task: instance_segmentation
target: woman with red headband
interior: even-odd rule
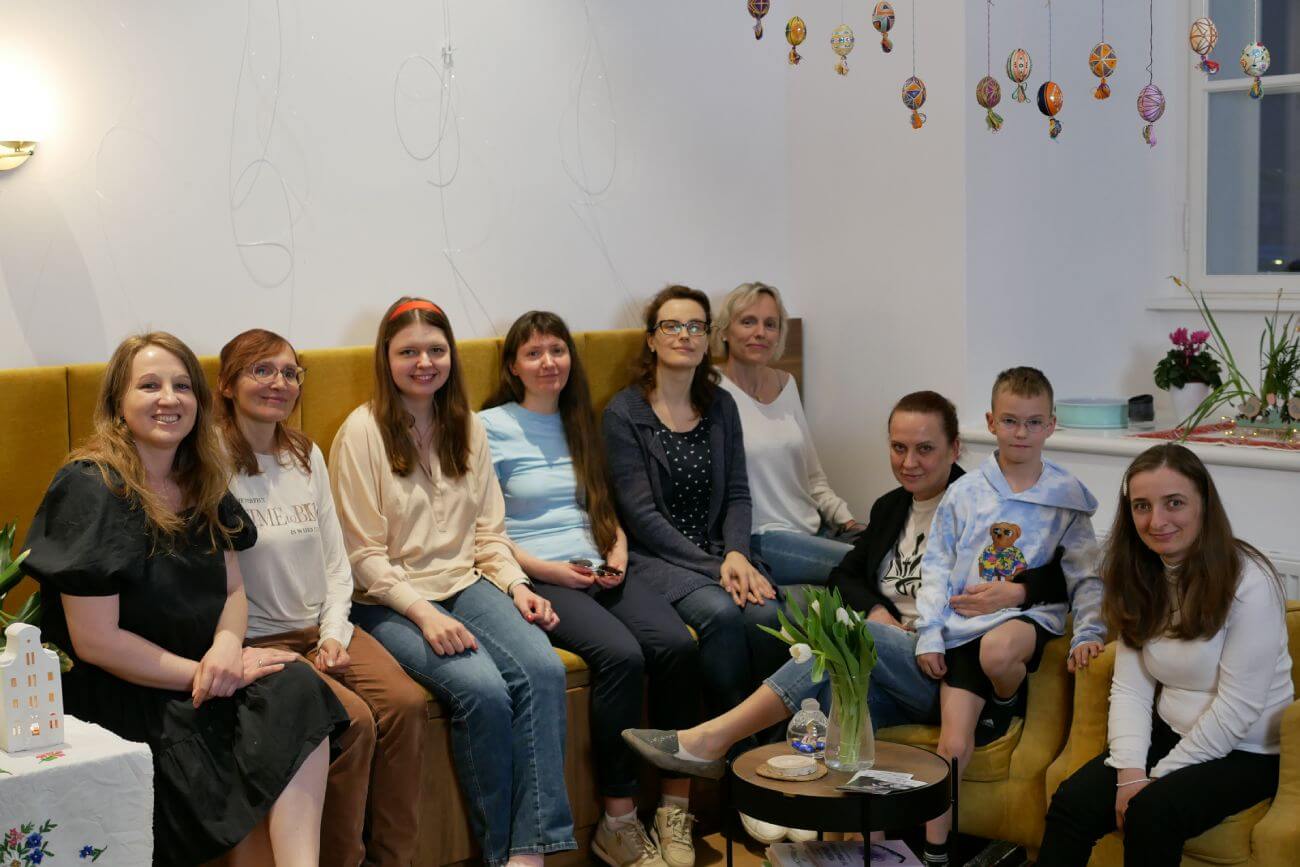
[[[483,427],[470,412],[451,326],[444,312],[430,301],[408,297],[397,300],[383,316],[375,343],[375,395],[347,417],[332,443],[328,467],[356,588],[351,618],[384,645],[413,678],[434,693],[452,714],[452,746],[462,790],[486,865],[541,867],[544,854],[576,848],[563,774],[565,727],[565,671],[544,633],[559,622],[548,601],[534,593],[513,555],[504,528],[504,505]]]

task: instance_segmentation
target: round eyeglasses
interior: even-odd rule
[[[677,320],[661,320],[654,327],[665,335],[678,336],[684,328],[689,337],[699,337],[707,334],[712,330],[712,326],[706,322],[698,320],[691,320],[684,323]]]
[[[303,367],[295,365],[288,365],[282,368],[277,368],[274,364],[267,362],[258,362],[245,367],[245,373],[258,383],[265,384],[273,382],[277,376],[281,376],[288,385],[301,385],[307,371]]]

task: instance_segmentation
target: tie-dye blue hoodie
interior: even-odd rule
[[[1001,623],[1026,615],[1054,634],[1063,634],[1068,610],[1074,613],[1072,648],[1086,641],[1105,642],[1105,629],[1101,614],[1102,586],[1098,574],[1100,552],[1090,520],[1098,502],[1081,482],[1055,463],[1045,460],[1041,476],[1032,488],[1015,494],[1003,475],[994,452],[977,470],[950,484],[938,507],[921,567],[922,582],[917,594],[916,654],[939,652],[973,641]],[[1021,570],[1049,563],[1059,545],[1065,548],[1062,564],[1070,603],[1041,604],[1026,611],[1013,607],[970,618],[958,614],[949,606],[949,597],[977,584],[993,580],[1010,580]]]

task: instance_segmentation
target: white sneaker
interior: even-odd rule
[[[694,816],[679,807],[664,805],[657,808],[651,832],[651,837],[657,846],[661,858],[668,867],[694,867],[695,857],[692,835],[692,827],[695,821]]]
[[[786,839],[791,842],[812,842],[817,840],[818,836],[818,832],[814,830],[808,830],[791,828],[787,830]]]
[[[592,844],[593,853],[611,867],[666,867],[657,847],[639,821],[634,816],[631,820],[611,823],[603,817],[598,823]]]
[[[740,817],[742,825],[748,834],[757,841],[763,844],[771,844],[784,840],[789,829],[775,824],[761,821],[741,812]]]

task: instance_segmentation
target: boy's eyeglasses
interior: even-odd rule
[[[698,337],[709,333],[712,328],[711,324],[698,320],[692,320],[684,323],[676,320],[661,320],[654,327],[664,334],[670,336],[678,336],[684,328],[689,337]]]
[[[1049,420],[1041,418],[1032,418],[1023,421],[1011,416],[1002,416],[997,419],[998,425],[1002,430],[1010,433],[1015,431],[1023,425],[1027,432],[1034,434],[1042,432],[1048,426]]]
[[[300,385],[305,377],[307,370],[301,366],[289,365],[279,369],[274,364],[262,362],[249,365],[244,372],[258,383],[268,384],[274,381],[277,376],[282,376],[287,384],[294,385]]]

